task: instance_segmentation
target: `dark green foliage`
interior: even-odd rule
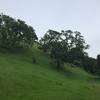
[[[74,32],[70,30],[58,32],[53,30],[49,30],[40,41],[41,47],[45,52],[51,56],[51,58],[55,60],[57,64],[56,64],[58,67],[59,69],[59,66],[65,62],[68,62],[75,63],[76,60],[78,65],[79,63],[82,64],[81,62],[86,54],[84,51],[86,49],[88,49],[89,45],[86,44],[84,38],[81,34],[81,33],[76,31]]]
[[[83,68],[87,71],[93,73],[95,73],[95,69],[94,68],[96,61],[97,60],[91,57],[85,56],[84,55],[83,64]]]
[[[33,55],[32,60],[33,64],[37,63],[36,62],[36,59]]]
[[[4,48],[8,48],[9,49],[14,48],[18,46],[32,46],[35,41],[36,39],[37,41],[37,37],[34,30],[31,26],[28,26],[25,22],[18,19],[19,20],[16,20],[6,15],[1,14],[0,17],[0,47]]]
[[[97,55],[97,64],[99,70],[100,68],[100,55]]]
[[[50,61],[50,65],[54,67],[59,70],[63,70],[64,68],[64,62],[59,59],[53,59]]]
[[[77,48],[72,48],[68,53],[68,58],[66,59],[70,62],[73,62],[77,60],[82,60],[84,58],[85,54],[85,52],[79,48],[75,47]]]
[[[80,60],[74,60],[73,63],[75,65],[78,67],[83,67],[82,61]]]
[[[97,57],[94,67],[94,72],[100,76],[100,55],[97,55]]]
[[[50,54],[50,56],[57,67],[59,69],[61,66],[63,62],[62,49],[63,51],[63,45],[62,45],[60,37],[61,37],[61,33],[57,32],[58,31],[49,30],[40,41],[40,43],[42,47],[42,48],[46,53]]]

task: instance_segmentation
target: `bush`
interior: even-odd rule
[[[74,60],[73,64],[77,66],[78,67],[82,67],[83,66],[81,61],[77,60]]]
[[[64,62],[60,61],[62,60],[52,59],[50,63],[52,65],[50,66],[55,66],[57,70],[58,69],[59,71],[59,69],[63,69],[64,65]]]
[[[36,62],[36,59],[33,55],[32,60],[33,64],[37,63]]]

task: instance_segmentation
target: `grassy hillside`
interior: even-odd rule
[[[100,84],[99,80],[97,80],[91,75],[90,75],[83,70],[78,68],[74,68],[70,67],[71,66],[67,64],[65,65],[66,69],[66,72],[58,71],[52,68],[49,63],[50,62],[48,57],[42,53],[43,52],[39,50],[35,48],[34,47],[33,51],[24,51],[20,53],[0,53],[0,100],[100,100]],[[37,63],[35,64],[32,63],[32,58],[33,54],[36,58],[37,59]]]

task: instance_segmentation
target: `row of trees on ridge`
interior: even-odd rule
[[[89,46],[85,41],[84,37],[82,36],[80,32],[76,31],[68,30],[63,30],[60,32],[53,30],[48,30],[44,36],[38,41],[38,38],[33,27],[32,27],[28,25],[23,21],[19,19],[15,19],[6,15],[0,14],[0,49],[3,48],[7,49],[11,49],[19,47],[31,47],[35,44],[34,43],[38,42],[40,48],[47,54],[51,57],[52,61],[57,68],[58,69],[64,68],[63,67],[64,63],[71,63],[75,65],[83,68],[87,71],[93,73],[100,74],[100,55],[97,56],[97,59],[92,58],[88,56],[88,54],[85,50],[89,48]]]

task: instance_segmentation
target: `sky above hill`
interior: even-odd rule
[[[23,20],[28,24],[32,26],[36,31],[36,35],[37,33],[38,37],[42,37],[46,32],[49,29],[57,30],[58,31],[63,30],[67,30],[72,29],[70,30],[76,31],[76,30],[81,32],[88,44],[90,44],[90,48],[87,52],[89,53],[89,56],[96,57],[97,54],[100,54],[100,28],[99,30],[100,24],[100,0],[0,0],[0,12],[2,12],[14,18]]]

